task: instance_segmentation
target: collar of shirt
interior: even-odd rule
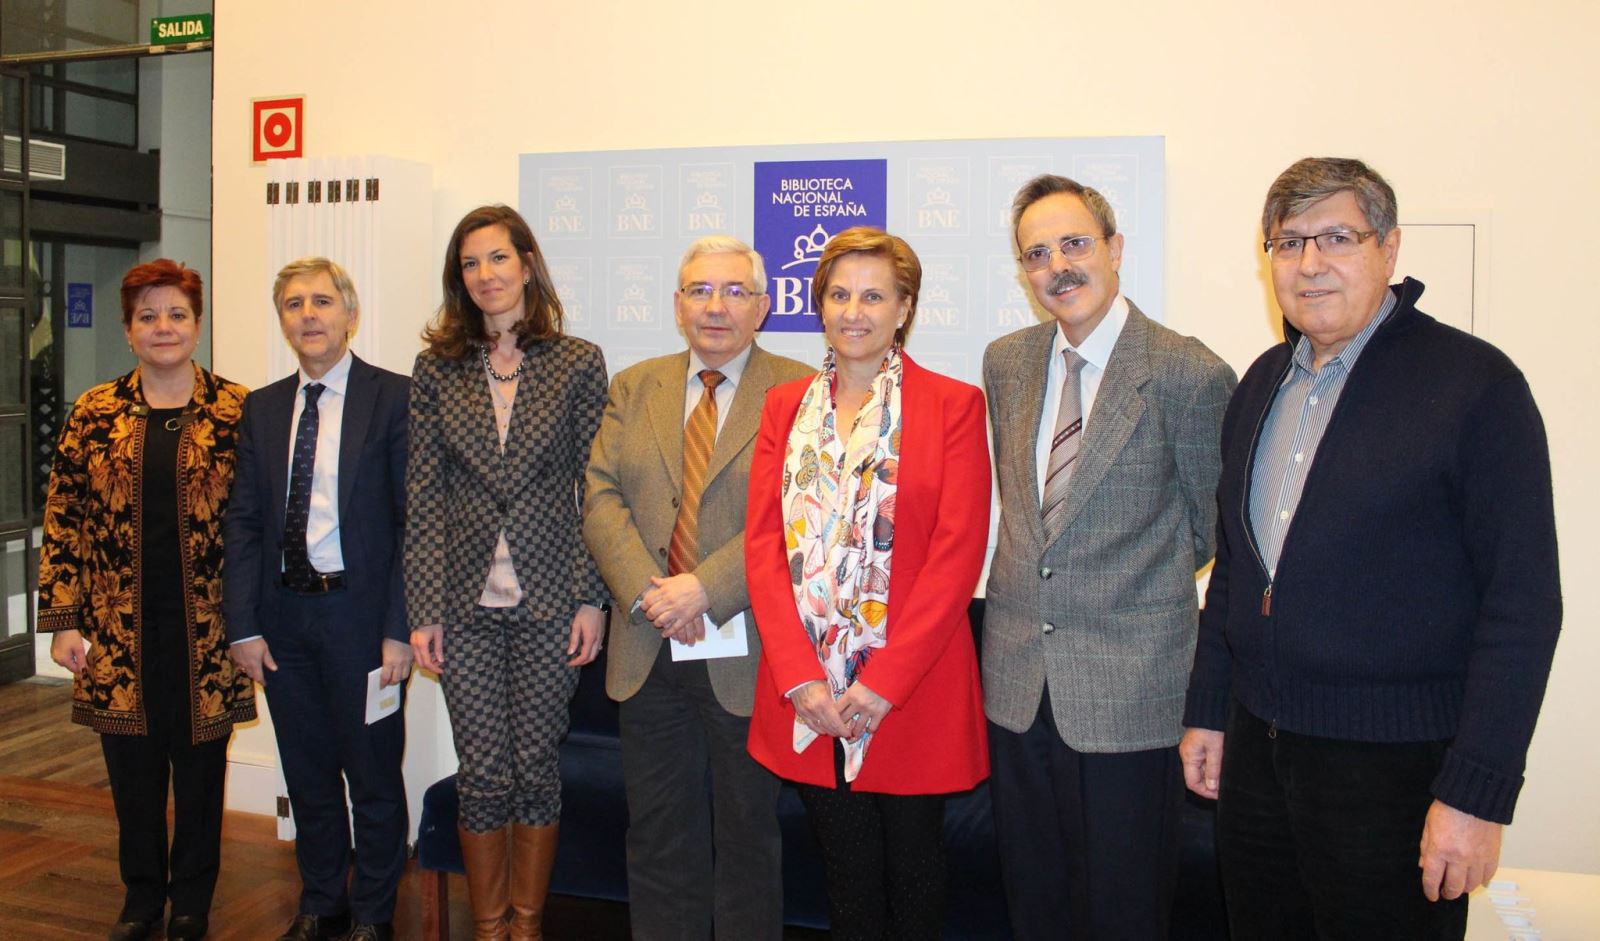
[[[744,350],[720,367],[715,367],[726,377],[718,388],[719,393],[723,388],[732,390],[739,382],[752,354],[754,345],[752,341]],[[708,368],[693,349],[688,350],[688,365],[686,381],[686,389],[695,393],[704,387],[699,377],[699,372]]]
[[[1080,346],[1072,347],[1059,325],[1054,334],[1051,357],[1047,364],[1045,392],[1036,443],[1037,483],[1042,497],[1061,394],[1061,386],[1067,372],[1062,350],[1073,348],[1086,362],[1079,379],[1080,404],[1085,421],[1084,430],[1089,428],[1099,387],[1113,350],[1128,319],[1130,307],[1125,297],[1119,293],[1114,299],[1105,316]]]
[[[1128,318],[1129,305],[1125,297],[1119,293],[1114,299],[1105,316],[1083,343],[1075,347],[1070,342],[1059,324],[1054,336],[1052,352],[1052,368],[1062,361],[1062,352],[1067,349],[1073,349],[1090,365],[1101,371],[1105,369],[1113,349]]]
[[[1329,361],[1329,365],[1337,362],[1345,374],[1349,373],[1362,352],[1376,331],[1391,314],[1396,306],[1394,291],[1386,291],[1378,312],[1366,326],[1335,356]],[[1297,342],[1293,356],[1293,362],[1296,368],[1308,375],[1314,375],[1314,355],[1309,338],[1302,335]]]
[[[345,395],[354,354],[347,348],[340,360],[321,377],[313,380],[302,367],[298,372],[299,382],[298,388],[303,396],[303,391],[308,384],[315,382],[324,385],[326,389],[341,396]]]
[[[719,433],[725,423],[732,399],[753,351],[753,342],[728,362],[717,368],[725,377],[715,390],[714,399],[717,406],[717,429]],[[698,374],[702,369],[708,368],[691,348],[689,355],[683,418],[686,425],[700,401],[704,387]]]

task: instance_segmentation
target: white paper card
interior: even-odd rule
[[[803,722],[797,717],[794,722],[792,744],[794,752],[798,754],[803,752],[810,744],[818,738],[818,733]]]
[[[401,697],[401,686],[396,684],[385,687],[380,687],[382,667],[369,672],[367,680],[366,715],[366,724],[370,725],[394,713],[399,708]]]
[[[740,612],[719,627],[707,630],[703,639],[690,646],[675,640],[670,641],[673,661],[697,660],[746,656],[749,650],[744,613]]]

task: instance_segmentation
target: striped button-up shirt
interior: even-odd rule
[[[1290,367],[1265,418],[1252,466],[1249,501],[1250,523],[1270,579],[1274,576],[1285,538],[1301,498],[1304,485],[1330,419],[1355,362],[1372,336],[1396,306],[1393,292],[1386,292],[1377,316],[1320,370],[1315,369],[1311,341],[1302,335],[1297,344]]]

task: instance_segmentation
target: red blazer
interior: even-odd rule
[[[986,729],[979,672],[967,612],[984,559],[988,533],[991,479],[982,391],[975,387],[929,371],[904,356],[901,455],[888,605],[889,643],[874,654],[857,679],[895,705],[873,738],[853,790],[901,794],[933,794],[967,790],[989,776]],[[768,393],[751,463],[746,532],[746,565],[749,594],[762,642],[748,750],[760,763],[787,780],[827,787],[835,785],[834,740],[821,736],[798,755],[792,745],[794,710],[784,694],[800,684],[826,678],[797,612],[788,566],[780,492],[786,442],[810,378],[775,387]]]

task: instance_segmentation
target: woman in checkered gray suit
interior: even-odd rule
[[[487,205],[466,214],[453,233],[444,261],[444,304],[427,330],[413,373],[405,578],[412,643],[418,665],[440,674],[459,759],[460,833],[478,939],[537,938],[556,845],[560,803],[557,745],[565,734],[578,667],[593,660],[601,646],[606,589],[580,536],[580,510],[586,461],[607,397],[607,376],[599,348],[562,332],[562,309],[533,234],[515,209]]]

